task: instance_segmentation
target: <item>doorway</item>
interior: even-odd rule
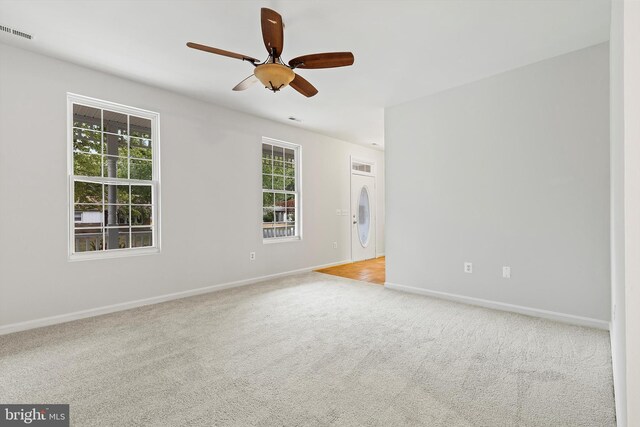
[[[386,267],[385,256],[377,257],[376,242],[376,205],[375,162],[350,158],[351,166],[350,170],[351,176],[350,182],[351,190],[350,216],[351,236],[351,262],[349,263],[316,270],[317,272],[383,285],[385,281],[385,273]]]

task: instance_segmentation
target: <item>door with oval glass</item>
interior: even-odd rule
[[[370,175],[361,175],[353,173],[351,179],[351,224],[352,262],[375,258],[376,256],[376,229],[375,224],[376,220],[375,215],[375,177]]]

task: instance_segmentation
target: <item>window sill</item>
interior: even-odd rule
[[[285,243],[290,242],[297,242],[302,240],[301,237],[297,236],[298,237],[293,237],[275,238],[263,239],[263,244]]]
[[[129,249],[123,249],[107,251],[99,251],[75,253],[69,255],[69,261],[73,262],[78,261],[94,260],[105,259],[120,258],[156,254],[160,253],[160,249],[156,247],[147,247],[149,248]]]

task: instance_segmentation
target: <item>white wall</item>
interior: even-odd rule
[[[637,329],[640,324],[640,125],[640,28],[640,3],[636,1],[613,0],[612,5],[611,44],[611,122],[612,230],[612,302],[615,309],[612,316],[611,329],[614,380],[618,426],[640,426],[640,336]]]
[[[387,282],[434,291],[599,320],[598,324],[607,325],[610,317],[609,200],[609,93],[608,44],[601,44],[514,70],[412,102],[386,109],[385,116],[387,219]],[[502,279],[503,265],[512,266],[512,279]],[[462,267],[465,261],[473,262],[473,274],[465,274]]]
[[[624,142],[625,252],[625,313],[627,396],[627,426],[632,427],[640,426],[640,25],[640,1],[624,1],[623,33],[624,61],[623,73],[624,77]]]
[[[611,330],[612,363],[616,403],[617,422],[620,427],[626,426],[626,380],[625,341],[625,307],[624,224],[624,98],[623,71],[624,63],[623,40],[623,1],[612,1],[610,51],[610,142],[611,194],[611,308],[612,315]]]
[[[336,216],[336,209],[349,209],[349,155],[371,158],[383,166],[383,153],[292,127],[221,108],[176,94],[0,44],[0,327],[22,322],[208,286],[342,261],[350,258],[350,224],[348,216]],[[161,116],[162,214],[162,251],[159,255],[77,262],[67,261],[66,95],[67,91],[159,112]],[[262,135],[299,144],[303,146],[303,240],[299,242],[263,245],[261,238],[261,194],[260,145]],[[378,177],[378,253],[384,252],[383,167]],[[249,251],[257,251],[257,261],[249,262]],[[332,247],[333,241],[338,241],[338,250]]]

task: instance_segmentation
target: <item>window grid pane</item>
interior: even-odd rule
[[[134,247],[146,247],[153,246],[153,214],[155,206],[152,202],[152,185],[126,185],[104,184],[74,179],[74,252],[100,251],[112,249],[126,249]]]
[[[153,196],[156,183],[153,176],[153,159],[152,120],[134,116],[125,113],[74,103],[72,124],[73,188],[73,241],[72,249],[73,253],[147,247],[155,246],[155,206]],[[132,180],[147,180],[149,184],[109,182],[113,177],[121,181]]]
[[[296,176],[297,160],[297,149],[288,148],[288,146],[279,146],[274,144],[262,143],[262,174],[263,204],[262,208],[263,220],[263,239],[273,239],[298,236],[297,221],[298,204]]]

